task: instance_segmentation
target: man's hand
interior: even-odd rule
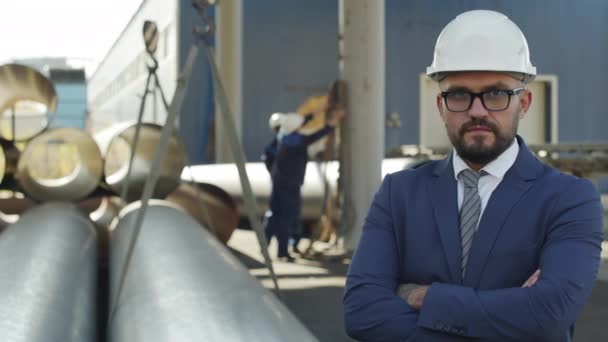
[[[538,280],[540,276],[542,270],[538,269],[531,275],[521,287],[524,288],[530,287],[534,285]]]
[[[412,308],[416,310],[420,310],[424,302],[424,299],[428,290],[428,286],[424,286],[416,284],[401,284],[397,290],[397,294],[409,304]],[[541,270],[539,269],[534,272],[525,282],[521,287],[525,288],[533,286],[538,280],[540,278]]]
[[[410,306],[411,307],[416,310],[420,310],[423,305],[425,297],[429,287],[427,286],[420,286],[411,291],[407,299],[407,302]]]
[[[397,290],[397,294],[409,304],[413,309],[418,310],[422,307],[426,293],[428,290],[428,286],[424,286],[416,284],[401,284]]]

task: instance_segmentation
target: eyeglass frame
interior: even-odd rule
[[[459,90],[449,91],[443,91],[439,94],[442,98],[447,109],[451,111],[451,112],[460,113],[470,110],[475,99],[479,98],[481,102],[483,107],[487,110],[492,112],[496,112],[506,110],[510,105],[512,95],[518,95],[526,89],[525,87],[520,87],[513,89],[494,89],[481,92],[475,92]],[[489,109],[486,105],[484,100],[483,95],[496,91],[500,91],[505,92],[508,96],[507,105],[502,109]],[[471,95],[470,103],[466,109],[458,111],[450,109],[446,97],[451,93],[456,93],[458,92],[465,93]]]

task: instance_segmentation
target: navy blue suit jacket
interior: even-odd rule
[[[600,260],[602,233],[602,208],[598,193],[591,182],[561,173],[537,160],[518,136],[520,148],[516,161],[491,196],[481,218],[470,253],[465,279],[461,279],[461,254],[457,200],[457,185],[454,175],[451,158],[430,163],[417,169],[398,172],[385,177],[367,215],[361,238],[349,270],[344,298],[345,322],[348,334],[360,341],[571,341],[576,317],[594,285]],[[417,312],[395,294],[397,286],[405,283],[430,285],[421,310]],[[536,269],[541,269],[541,277],[535,285],[529,288],[520,287]]]

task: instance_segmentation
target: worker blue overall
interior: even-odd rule
[[[325,127],[309,135],[302,134],[297,131],[283,135],[279,135],[279,141],[274,162],[271,169],[272,187],[269,206],[272,214],[269,218],[265,229],[266,237],[269,242],[272,236],[276,236],[278,243],[278,257],[291,259],[288,249],[289,236],[295,233],[299,224],[301,205],[301,187],[303,183],[308,160],[307,147],[333,130],[333,126],[325,125]]]

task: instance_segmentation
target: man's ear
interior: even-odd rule
[[[519,115],[520,119],[524,117],[528,111],[531,105],[532,101],[532,93],[529,89],[525,89],[520,95],[519,97],[520,105],[521,110]]]
[[[436,99],[436,103],[438,111],[439,114],[443,122],[444,121],[445,123],[444,110],[444,106],[443,99],[441,95],[442,94],[437,94]]]

